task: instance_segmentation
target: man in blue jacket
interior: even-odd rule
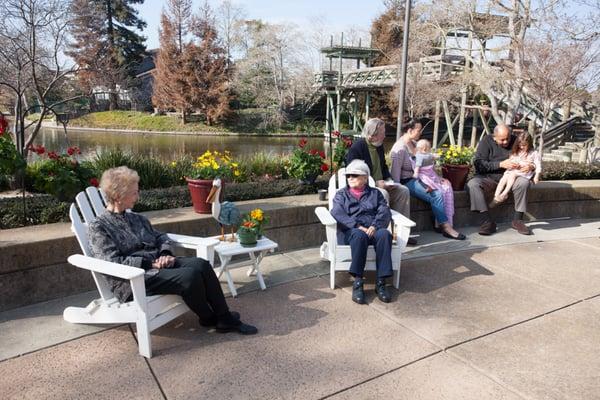
[[[381,301],[387,303],[391,301],[391,296],[386,286],[386,278],[393,275],[392,261],[391,257],[392,235],[387,229],[391,221],[391,212],[383,195],[379,190],[368,185],[369,168],[363,160],[353,160],[346,168],[346,177],[348,181],[348,185],[337,192],[334,198],[331,213],[338,223],[338,242],[343,244],[350,245],[352,261],[349,272],[354,278],[352,300],[359,304],[365,304],[365,298],[363,284],[363,278],[368,246],[374,244],[376,255],[376,269],[377,277],[375,290],[378,297]]]
[[[362,160],[366,163],[375,182],[378,187],[386,191],[389,197],[389,202],[390,208],[400,213],[410,219],[410,193],[407,187],[399,184],[395,184],[391,182],[391,176],[387,165],[385,161],[385,152],[383,144],[385,137],[385,122],[378,118],[372,118],[366,122],[361,135],[362,137],[354,142],[348,151],[345,158],[346,165],[348,165],[354,160]],[[416,244],[416,239],[410,237],[407,243],[412,245]]]

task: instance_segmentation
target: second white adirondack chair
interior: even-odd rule
[[[138,337],[139,353],[148,358],[152,356],[150,332],[165,324],[189,310],[179,295],[164,295],[146,296],[143,269],[110,262],[90,257],[90,252],[87,231],[87,225],[105,210],[104,194],[95,187],[88,187],[85,192],[80,192],[76,197],[77,206],[73,203],[70,209],[71,228],[79,243],[84,255],[72,255],[67,259],[70,264],[91,271],[101,297],[92,301],[87,307],[69,307],[64,310],[62,318],[72,323],[105,324],[135,323]],[[173,234],[168,234],[169,239],[177,246],[196,250],[197,256],[206,259],[212,264],[214,260],[214,247],[220,242],[215,239],[203,238]],[[130,280],[134,300],[121,304],[112,294],[104,275],[108,275]]]
[[[338,244],[337,237],[337,223],[330,212],[333,205],[333,199],[338,190],[346,186],[345,168],[341,168],[338,172],[336,181],[336,175],[330,177],[328,193],[329,209],[322,207],[316,207],[315,212],[322,224],[325,225],[327,241],[323,243],[320,249],[320,256],[330,261],[330,286],[333,290],[335,286],[335,271],[348,271],[351,263],[351,255],[350,246]],[[396,238],[392,246],[392,264],[394,272],[394,286],[398,289],[400,283],[401,255],[405,248],[410,234],[410,228],[416,225],[415,223],[398,212],[391,210],[392,214],[393,231]],[[369,246],[365,270],[376,270],[375,258],[375,251],[373,246]],[[375,181],[369,176],[369,185],[375,188]]]

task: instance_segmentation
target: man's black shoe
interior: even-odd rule
[[[391,302],[391,295],[389,292],[388,288],[386,287],[386,283],[384,279],[377,279],[375,287],[375,291],[379,300],[385,303],[387,303]]]
[[[411,245],[412,246],[417,245],[417,239],[415,238],[409,237],[407,241],[407,245]]]
[[[353,284],[352,295],[352,300],[356,303],[361,304],[365,304],[365,297],[363,285],[363,279],[361,278],[356,278]]]
[[[215,327],[217,324],[218,320],[216,316],[216,315],[211,318],[207,320],[205,320],[199,319],[199,324],[203,327]],[[230,311],[230,314],[232,318],[239,321],[240,319],[240,315],[238,312],[234,311]]]

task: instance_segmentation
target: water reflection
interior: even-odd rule
[[[61,152],[65,152],[68,146],[77,146],[81,149],[83,158],[91,159],[95,155],[113,149],[119,149],[123,152],[142,155],[168,161],[175,159],[185,154],[194,155],[199,155],[208,149],[222,151],[229,150],[236,156],[245,156],[260,152],[276,154],[288,154],[296,147],[299,140],[299,137],[267,137],[245,136],[211,136],[160,134],[145,134],[122,132],[102,132],[74,130],[68,131],[68,144],[62,129],[52,129],[44,128],[35,140],[35,144],[46,146],[46,150]],[[321,138],[308,138],[308,147],[328,151],[326,144]],[[386,148],[390,150],[393,140],[389,137],[386,141]]]

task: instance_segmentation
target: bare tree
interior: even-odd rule
[[[223,0],[216,13],[216,25],[219,36],[223,42],[223,46],[226,52],[228,67],[229,67],[235,51],[241,49],[242,43],[241,36],[243,29],[243,20],[246,14],[244,9],[230,0]]]
[[[68,21],[68,2],[64,0],[4,0],[5,19],[0,27],[0,85],[12,93],[14,100],[16,147],[25,157],[29,147],[39,132],[43,120],[46,115],[56,112],[59,106],[80,97],[76,95],[58,100],[51,100],[56,91],[77,71],[76,67],[67,65],[60,57],[64,48]],[[27,123],[25,117],[35,109],[38,109],[39,117],[37,121]],[[30,105],[31,99],[35,104]],[[26,137],[26,130],[30,128]]]
[[[600,53],[596,51],[590,51],[589,41],[578,41],[564,42],[552,37],[547,37],[543,40],[537,40],[526,44],[527,52],[527,62],[524,66],[524,74],[527,94],[536,100],[542,112],[540,150],[543,148],[543,135],[548,127],[549,116],[552,110],[561,104],[574,99],[584,91],[591,91],[598,84],[600,77],[594,73],[586,73],[600,62]]]

